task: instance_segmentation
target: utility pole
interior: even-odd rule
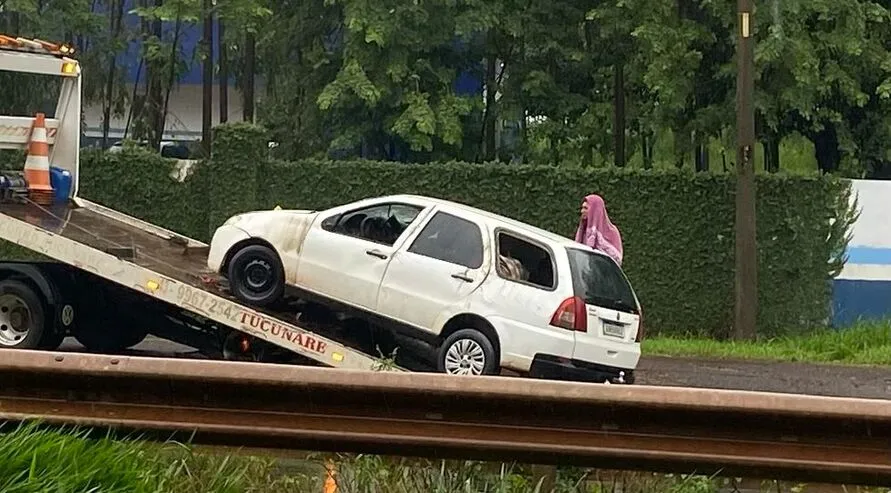
[[[734,339],[754,339],[756,334],[757,296],[757,257],[755,203],[754,151],[755,141],[753,96],[754,98],[754,45],[753,0],[737,0],[739,24],[737,54],[738,71],[737,78],[737,170],[735,236],[735,312]]]
[[[203,61],[202,92],[202,143],[205,154],[209,158],[211,148],[212,130],[212,123],[213,67],[214,63],[213,56],[213,0],[203,0],[202,5],[203,37],[201,41],[204,57]]]

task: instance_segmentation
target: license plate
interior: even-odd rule
[[[624,325],[620,325],[608,322],[603,322],[603,335],[620,338],[625,338],[625,329]]]

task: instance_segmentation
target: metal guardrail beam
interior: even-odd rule
[[[891,484],[891,401],[700,389],[584,384],[500,377],[467,377],[395,372],[368,372],[246,363],[3,350],[0,366],[0,419],[15,421],[38,417],[50,422],[192,435],[196,443],[303,450],[332,450],[418,456],[520,461],[547,464],[573,464],[587,466],[870,485]]]

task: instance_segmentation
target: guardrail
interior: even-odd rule
[[[395,372],[367,372],[249,363],[57,353],[37,351],[2,351],[0,366],[0,419],[11,421],[39,418],[49,422],[134,430],[183,433],[196,443],[304,450],[332,450],[400,455],[519,461],[543,464],[573,464],[586,466],[871,485],[891,484],[891,401],[700,389],[584,384],[501,377],[467,377]]]

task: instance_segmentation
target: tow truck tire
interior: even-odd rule
[[[48,331],[44,333],[43,339],[41,342],[39,348],[43,350],[54,351],[58,349],[61,345],[65,337],[65,334]]]
[[[275,303],[281,298],[284,291],[284,269],[278,256],[271,248],[261,245],[248,245],[234,253],[229,263],[227,275],[231,291],[240,301],[259,307],[264,307]]]
[[[0,282],[0,349],[40,349],[44,334],[47,329],[46,324],[44,302],[40,295],[28,285],[18,280],[7,279]]]
[[[437,355],[437,367],[439,372],[449,374],[474,376],[475,375],[495,375],[498,371],[495,350],[493,345],[486,335],[477,330],[468,328],[459,330],[450,335],[440,346]],[[482,358],[481,365],[479,359]]]
[[[111,327],[102,326],[95,324],[79,329],[74,335],[77,341],[89,351],[104,353],[121,351],[130,348],[139,344],[146,338],[148,333],[146,329],[139,328],[141,325],[135,325],[124,317]]]

